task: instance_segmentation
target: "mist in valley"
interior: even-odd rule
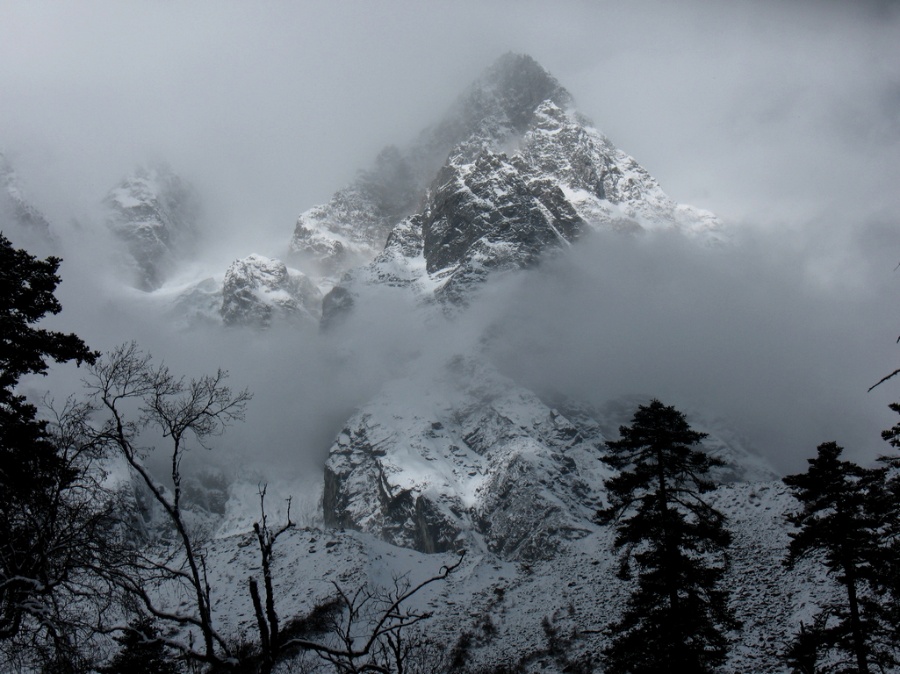
[[[879,432],[895,422],[886,405],[899,396],[892,381],[867,394],[867,388],[896,367],[900,246],[900,165],[900,15],[892,3],[795,3],[684,4],[632,3],[625,9],[605,3],[457,3],[441,8],[403,2],[282,5],[82,3],[76,6],[13,2],[0,7],[0,149],[16,169],[30,199],[49,219],[57,239],[40,253],[62,255],[61,314],[45,324],[78,334],[96,350],[131,341],[189,377],[226,367],[232,385],[255,393],[245,422],[230,429],[211,454],[230,470],[258,471],[261,476],[319,476],[330,444],[348,416],[391,379],[428,373],[458,354],[480,352],[504,373],[541,394],[565,394],[597,405],[623,395],[640,393],[723,420],[782,471],[796,471],[820,442],[835,439],[864,462],[887,450]],[[280,326],[268,330],[181,325],[166,308],[173,286],[224,273],[231,261],[254,252],[283,258],[298,213],[329,198],[389,143],[403,145],[440,118],[459,92],[498,56],[510,50],[530,54],[571,91],[577,108],[653,174],[673,199],[716,212],[726,223],[724,244],[711,246],[670,234],[590,234],[571,249],[546,257],[539,268],[503,275],[484,288],[468,309],[451,315],[419,310],[411,299],[388,289],[377,292],[334,330]],[[136,166],[162,160],[197,188],[203,206],[198,254],[157,291],[145,294],[124,283],[99,205],[107,191]],[[49,378],[26,382],[31,395],[51,387],[58,398],[79,390],[80,371],[57,366]]]

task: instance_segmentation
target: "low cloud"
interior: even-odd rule
[[[599,404],[625,394],[645,394],[725,420],[782,470],[796,470],[820,442],[833,439],[845,444],[851,454],[867,461],[888,449],[878,434],[894,421],[885,405],[896,396],[895,385],[866,392],[898,360],[893,336],[900,328],[894,315],[886,311],[896,294],[898,281],[891,252],[900,248],[900,232],[890,224],[872,223],[846,240],[826,241],[808,231],[777,234],[744,229],[726,246],[705,247],[674,234],[663,233],[634,237],[600,234],[589,237],[573,250],[548,261],[538,271],[522,274],[485,299],[483,311],[497,322],[491,350],[503,370],[540,391],[564,393]]]

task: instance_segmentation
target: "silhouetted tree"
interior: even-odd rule
[[[328,634],[321,640],[302,638],[290,638],[281,645],[281,653],[301,650],[313,652],[340,674],[360,674],[367,672],[386,674],[416,674],[427,670],[417,657],[427,646],[427,641],[412,633],[415,626],[431,617],[432,613],[417,610],[406,606],[410,599],[431,584],[445,579],[461,565],[465,553],[460,551],[460,557],[454,563],[442,566],[437,574],[412,587],[406,577],[395,578],[391,589],[380,589],[365,585],[350,593],[333,582],[341,612],[332,614]]]
[[[234,393],[225,383],[228,374],[223,371],[188,381],[174,374],[164,365],[157,365],[133,343],[118,347],[91,366],[85,383],[94,412],[103,417],[98,426],[89,431],[90,440],[121,456],[140,479],[164,513],[175,534],[175,548],[183,560],[171,555],[161,558],[152,550],[135,549],[130,558],[107,570],[111,578],[153,618],[199,632],[202,643],[197,650],[189,643],[178,644],[185,657],[217,667],[232,662],[231,645],[217,631],[213,623],[211,589],[208,583],[204,549],[188,526],[183,506],[181,461],[192,444],[203,448],[211,437],[221,433],[229,423],[242,419],[251,394],[245,390]],[[171,490],[164,488],[146,466],[144,461],[153,448],[167,451],[170,470]],[[154,587],[180,587],[191,599],[190,610],[170,609],[162,606]],[[148,428],[160,434],[163,444],[157,448],[141,445],[141,436]],[[139,407],[139,413],[133,417],[134,406]]]
[[[66,613],[75,595],[82,595],[82,574],[96,563],[102,541],[103,519],[107,513],[104,499],[97,497],[97,473],[91,469],[97,456],[94,448],[70,442],[71,418],[64,413],[65,420],[55,425],[39,417],[37,408],[16,391],[22,376],[47,373],[48,361],[93,363],[97,357],[78,336],[34,327],[47,314],[58,314],[62,308],[54,293],[60,280],[56,273],[61,260],[52,256],[43,261],[15,247],[0,233],[0,650],[23,657],[24,644],[48,651],[46,657],[53,661],[71,660],[77,613]]]
[[[145,617],[130,625],[116,640],[120,645],[120,650],[107,665],[98,669],[101,674],[179,674],[182,670],[175,661],[173,653],[159,637],[158,630],[151,619]]]
[[[284,641],[280,626],[280,621],[275,605],[275,594],[273,582],[272,565],[275,544],[280,536],[295,526],[290,517],[291,499],[288,499],[286,521],[280,528],[274,529],[269,526],[265,506],[266,485],[261,485],[259,489],[261,517],[259,521],[254,523],[253,527],[260,551],[260,558],[265,594],[265,610],[259,591],[257,580],[251,575],[248,580],[248,584],[260,638],[258,674],[269,674],[279,659]]]
[[[840,458],[843,448],[832,441],[819,446],[817,456],[809,461],[808,472],[784,477],[784,483],[791,488],[803,509],[787,517],[797,528],[792,534],[786,563],[790,568],[800,559],[810,557],[820,560],[843,590],[842,599],[828,604],[822,608],[827,618],[805,628],[808,642],[818,644],[819,651],[831,655],[834,671],[867,674],[897,665],[890,608],[891,590],[888,575],[895,562],[886,536],[888,523],[885,516],[889,511],[889,496],[886,490],[886,468],[866,469]]]
[[[639,405],[630,425],[620,427],[621,440],[607,442],[607,452],[602,461],[621,472],[605,482],[610,506],[598,513],[598,522],[616,524],[615,548],[623,550],[620,562],[620,577],[626,579],[637,573],[636,585],[627,601],[622,617],[608,628],[613,641],[605,651],[605,671],[614,674],[624,673],[709,672],[725,660],[728,646],[727,631],[738,626],[720,584],[724,572],[731,536],[725,525],[725,517],[706,502],[702,495],[715,488],[708,476],[710,469],[723,463],[695,448],[706,435],[691,429],[682,413],[654,399],[648,406]]]

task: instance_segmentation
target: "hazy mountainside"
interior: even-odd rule
[[[618,149],[571,107],[571,97],[529,57],[507,55],[462,97],[436,137],[455,141],[442,165],[421,192],[418,211],[398,223],[389,231],[383,251],[367,266],[348,271],[332,292],[337,296],[326,301],[323,314],[327,323],[334,319],[334,309],[344,310],[373,283],[404,287],[426,299],[461,304],[494,272],[532,267],[545,252],[566,247],[591,230],[643,231],[666,227],[711,240],[721,239],[720,223],[711,213],[674,202],[635,160]],[[351,228],[362,222],[357,231],[368,231],[369,215],[383,211],[365,201],[355,201],[352,212],[337,209],[343,191],[330,203],[301,215],[296,232],[312,236],[311,213],[325,214]],[[316,230],[321,241],[336,229],[323,219]],[[525,82],[539,83],[529,96],[514,88]],[[422,145],[414,145],[410,153],[421,152]],[[297,233],[291,247],[298,251]]]
[[[124,179],[108,193],[103,202],[108,210],[107,226],[125,246],[131,259],[134,286],[150,292],[162,286],[178,262],[190,258],[197,241],[198,198],[192,188],[166,166],[155,166],[148,168],[140,168]]]
[[[227,325],[246,325],[267,328],[277,318],[287,322],[305,321],[315,324],[320,317],[321,295],[316,286],[301,272],[289,268],[282,262],[254,254],[244,259],[235,261],[226,272],[223,287],[222,320]]]
[[[13,240],[19,240],[27,247],[41,247],[51,241],[53,237],[50,223],[37,207],[33,205],[26,195],[18,175],[14,168],[4,155],[0,152],[0,220],[3,224],[4,233]]]
[[[330,201],[301,213],[287,252],[292,278],[307,277],[326,297],[318,309],[316,293],[260,285],[260,274],[226,288],[226,272],[218,269],[204,280],[177,287],[171,284],[177,272],[204,244],[198,240],[199,202],[191,186],[166,167],[142,168],[126,178],[104,198],[110,228],[127,249],[135,287],[174,298],[174,313],[183,323],[221,323],[265,328],[297,313],[279,304],[282,290],[295,297],[295,303],[327,326],[370,290],[379,286],[402,287],[420,300],[462,305],[492,273],[535,266],[545,253],[565,248],[593,229],[637,232],[665,227],[717,241],[722,236],[720,224],[713,214],[674,202],[635,160],[622,152],[572,108],[572,96],[528,55],[505,54],[463,93],[440,122],[422,131],[406,148],[388,147],[350,185],[336,192]],[[258,259],[244,255],[227,274],[259,267]],[[235,288],[270,288],[265,292],[243,292],[239,302],[232,297]]]
[[[595,410],[567,402],[551,408],[535,394],[496,372],[484,360],[459,356],[431,376],[421,375],[393,381],[349,420],[332,445],[325,468],[323,507],[325,524],[362,530],[395,544],[427,552],[452,551],[461,547],[487,550],[506,560],[532,561],[557,557],[566,547],[566,542],[586,537],[600,529],[593,521],[597,510],[604,505],[603,481],[612,475],[599,461],[604,441],[618,437],[618,425],[626,422],[637,405],[648,401],[632,398]],[[703,449],[729,463],[717,477],[723,482],[774,480],[776,472],[722,429],[711,430]]]

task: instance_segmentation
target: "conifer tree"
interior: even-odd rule
[[[97,356],[76,336],[35,327],[46,314],[57,314],[62,309],[54,293],[60,280],[56,273],[61,260],[53,257],[41,260],[16,247],[0,233],[0,643],[18,636],[26,623],[49,631],[56,642],[64,642],[59,626],[55,623],[57,602],[54,595],[93,552],[86,540],[96,531],[99,523],[93,508],[66,498],[80,478],[83,464],[56,441],[45,420],[38,419],[37,408],[16,390],[22,376],[47,373],[48,361],[94,362]]]
[[[102,674],[178,674],[181,670],[174,660],[173,655],[160,638],[156,627],[151,619],[143,618],[130,625],[129,629],[116,639],[121,648],[108,665],[97,670]]]
[[[885,670],[897,665],[892,609],[895,588],[891,576],[896,564],[891,548],[889,532],[893,498],[886,486],[887,468],[866,469],[840,458],[843,448],[832,441],[819,446],[817,456],[809,461],[808,472],[784,477],[784,483],[791,488],[803,509],[787,517],[797,528],[792,534],[786,565],[793,567],[800,559],[811,557],[821,561],[842,589],[841,598],[822,607],[820,615],[826,617],[805,630],[835,671],[863,674]]]
[[[725,660],[728,646],[727,631],[738,626],[721,585],[731,538],[723,515],[707,503],[702,496],[715,488],[708,472],[724,463],[695,448],[706,435],[691,429],[681,412],[654,399],[648,406],[639,406],[630,425],[620,427],[621,440],[606,443],[608,452],[602,461],[621,472],[605,482],[610,506],[597,514],[600,523],[616,523],[615,547],[622,550],[620,576],[626,580],[636,568],[637,580],[621,618],[610,626],[612,642],[605,652],[608,674],[710,673]]]

